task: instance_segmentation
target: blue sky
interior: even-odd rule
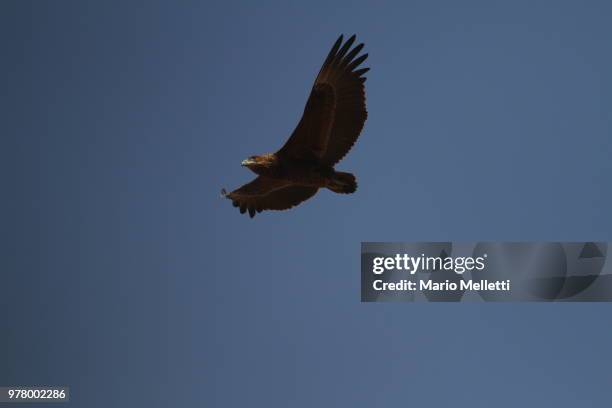
[[[488,407],[601,405],[610,399],[610,305],[568,304],[359,304],[359,253],[361,241],[611,240],[612,108],[612,6],[606,2],[429,2],[274,3],[13,1],[0,5],[0,40],[6,53],[1,71],[7,91],[0,100],[5,113],[2,163],[7,199],[3,205],[5,286],[0,287],[0,311],[6,332],[0,350],[0,384],[69,384],[73,391],[72,406],[295,406],[450,406]],[[340,33],[356,33],[370,54],[366,87],[369,118],[359,142],[337,169],[357,174],[358,193],[343,197],[326,191],[289,212],[260,214],[251,221],[218,195],[221,188],[234,189],[254,177],[239,164],[244,157],[278,149],[298,122],[311,85],[328,50]]]

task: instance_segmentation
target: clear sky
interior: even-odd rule
[[[0,145],[3,187],[0,304],[0,385],[71,385],[73,407],[389,407],[393,406],[542,407],[604,406],[612,398],[610,304],[360,304],[360,241],[522,240],[612,241],[612,4],[608,2],[527,1],[285,2],[173,2],[1,1],[0,10],[2,140]],[[260,214],[251,221],[218,194],[222,187],[233,189],[254,177],[239,164],[245,157],[278,149],[297,123],[314,77],[338,34],[357,34],[370,54],[366,87],[369,118],[356,146],[337,169],[356,173],[360,187],[355,195],[342,196],[326,191],[289,212]]]

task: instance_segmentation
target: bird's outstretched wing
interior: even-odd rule
[[[251,218],[258,212],[265,210],[285,210],[297,205],[313,196],[317,192],[318,188],[314,187],[307,187],[295,185],[283,180],[259,176],[251,182],[229,193],[222,189],[222,194],[227,198],[232,200],[234,206],[239,208],[241,213],[248,211]]]
[[[326,58],[315,81],[305,108],[303,116],[289,139],[276,154],[295,159],[319,159],[322,164],[333,165],[342,159],[355,143],[364,125],[367,115],[365,104],[364,75],[370,68],[357,69],[369,54],[357,56],[365,44],[360,44],[351,49],[355,39],[355,34],[342,44],[343,36],[339,37]]]

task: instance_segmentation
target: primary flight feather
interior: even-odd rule
[[[366,59],[368,54],[359,55],[365,44],[359,44],[351,49],[355,41],[355,34],[343,43],[343,36],[339,37],[328,54],[316,78],[302,116],[297,126],[283,147],[275,153],[252,156],[241,163],[258,175],[254,180],[229,193],[222,189],[222,194],[233,202],[234,206],[239,208],[241,213],[248,212],[251,217],[264,210],[285,210],[297,205],[313,196],[321,188],[327,188],[334,192],[347,194],[355,192],[357,185],[354,174],[336,171],[334,167],[349,151],[357,139],[364,125],[367,115],[365,104],[364,75],[370,68],[358,68]]]

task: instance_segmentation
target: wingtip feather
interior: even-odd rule
[[[370,54],[366,53],[357,58],[348,65],[347,68],[349,71],[353,71],[367,59],[369,55]]]
[[[346,41],[342,47],[338,52],[336,56],[338,62],[344,58],[344,57],[354,42],[356,37],[357,36],[353,35]]]
[[[332,47],[330,54],[332,55],[336,53],[343,41],[344,36],[345,35],[341,34],[336,41]]]
[[[352,72],[358,77],[360,77],[369,71],[370,69],[369,67],[365,67],[354,71]]]

